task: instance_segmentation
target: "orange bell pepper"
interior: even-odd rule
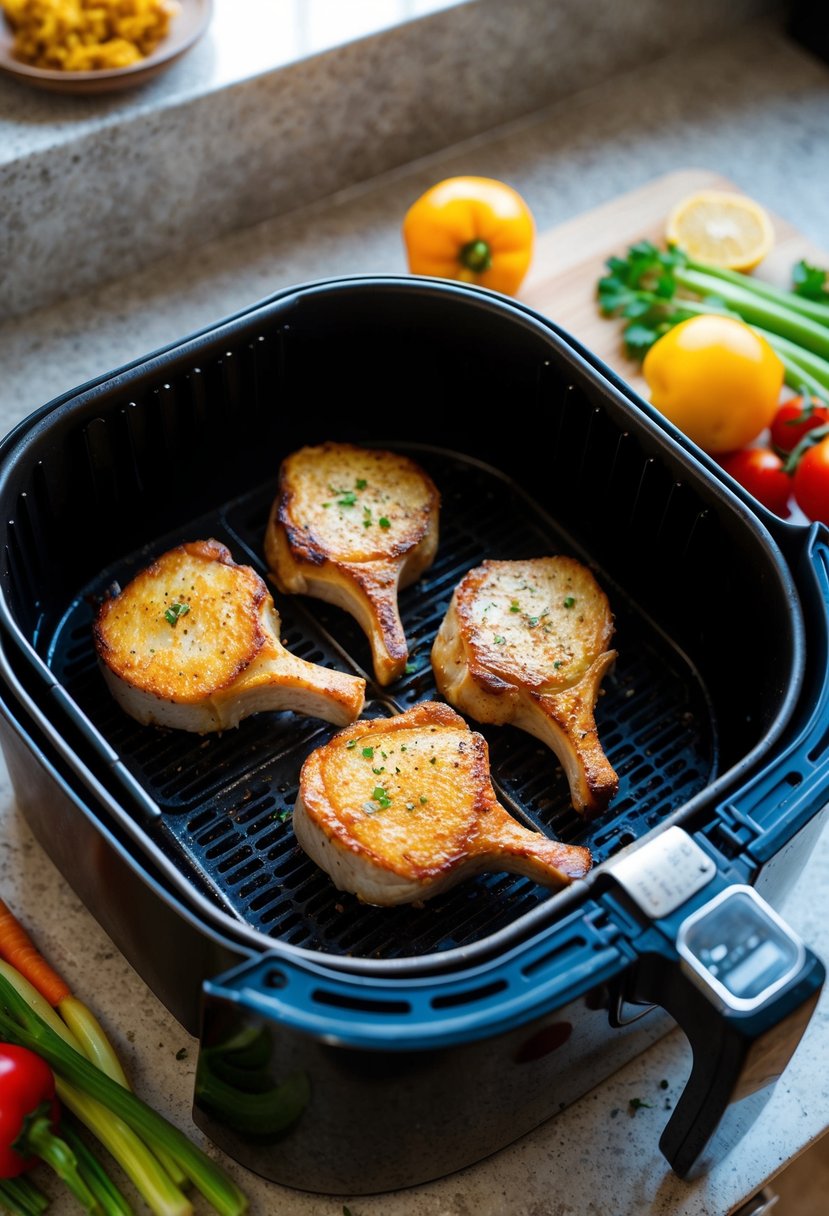
[[[513,188],[497,180],[478,177],[457,177],[441,181],[423,194],[408,210],[402,225],[410,273],[460,280],[511,295],[517,291],[530,265],[536,226],[527,204]]]

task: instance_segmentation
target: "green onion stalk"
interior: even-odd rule
[[[0,970],[0,1038],[26,1047],[42,1057],[51,1067],[55,1074],[59,1097],[72,1109],[80,1094],[80,1107],[74,1111],[85,1123],[84,1110],[90,1100],[106,1108],[105,1120],[112,1122],[112,1115],[121,1120],[152,1150],[159,1148],[168,1153],[187,1177],[221,1216],[240,1216],[247,1209],[247,1198],[220,1166],[214,1162],[185,1135],[127,1089],[97,1068],[70,1045],[54,1023],[39,1014],[4,973]],[[190,1205],[179,1190],[185,1206],[178,1209],[184,1214]],[[98,1135],[105,1128],[97,1126],[91,1129]]]
[[[0,1205],[6,1209],[15,1216],[38,1216],[49,1207],[49,1200],[30,1178],[22,1176],[6,1179],[0,1179]]]
[[[133,1216],[133,1210],[120,1190],[110,1178],[77,1131],[70,1119],[66,1118],[61,1121],[61,1134],[76,1158],[80,1175],[108,1216]]]

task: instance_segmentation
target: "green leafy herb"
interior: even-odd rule
[[[381,767],[372,767],[372,771],[375,775],[379,775],[385,771],[385,769],[382,765]]]
[[[374,755],[374,748],[369,746],[362,748],[362,756],[368,759],[373,759]]]
[[[521,611],[520,606],[517,600],[513,599],[510,605],[510,612],[516,614]]]
[[[555,660],[553,664],[554,669],[559,669],[562,665],[563,661],[561,660]]]
[[[175,1054],[175,1058],[180,1061],[186,1058],[188,1053],[186,1047],[181,1047]]]
[[[411,662],[407,662],[405,666],[405,674],[409,675],[415,673],[418,669],[417,663]]]
[[[355,505],[357,500],[356,492],[352,491],[346,491],[337,501],[337,505],[344,507],[349,507]]]
[[[378,521],[380,528],[387,529],[391,527],[391,523],[387,516],[381,516]]]
[[[367,480],[363,478],[360,478],[355,481],[356,490],[360,491],[364,490],[367,486]]]
[[[572,596],[566,596],[563,602],[563,606],[567,609],[571,609],[575,604],[575,598]]]
[[[373,791],[372,796],[372,800],[378,803],[381,809],[387,809],[391,804],[392,800],[385,789],[383,787],[377,786]]]
[[[423,795],[422,797],[421,795],[419,800],[421,804],[427,804],[428,800],[427,796]]]
[[[536,616],[530,616],[528,619],[528,623],[530,627],[534,627],[538,625],[540,617]]]
[[[190,609],[190,605],[185,602],[175,602],[168,607],[163,615],[167,621],[172,627],[176,626],[179,619],[189,613]]]
[[[355,748],[357,743],[356,739],[352,739],[346,744],[346,748],[350,750]]]
[[[498,645],[502,645],[506,643],[506,638],[502,635],[494,634],[494,643]]]
[[[292,810],[288,808],[279,813],[277,816],[280,822],[285,823],[292,815]]]
[[[631,1112],[635,1114],[639,1109],[646,1108],[652,1108],[652,1104],[645,1102],[637,1097],[630,1100],[629,1105]]]
[[[802,259],[794,265],[792,272],[793,291],[798,295],[804,298],[823,303],[829,303],[829,275],[826,270],[810,264]]]
[[[363,526],[366,528],[370,527],[373,521],[372,518],[372,510],[368,507],[363,507]]]

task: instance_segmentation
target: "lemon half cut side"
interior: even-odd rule
[[[669,243],[677,246],[694,259],[720,267],[747,272],[757,266],[770,250],[774,241],[774,231],[770,217],[763,207],[748,196],[734,192],[710,190],[696,193],[683,199],[676,205],[668,218],[666,236]]]

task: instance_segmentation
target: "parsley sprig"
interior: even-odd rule
[[[190,604],[186,602],[180,602],[176,601],[167,608],[164,613],[164,617],[171,626],[175,628],[179,619],[189,613],[190,609]]]

